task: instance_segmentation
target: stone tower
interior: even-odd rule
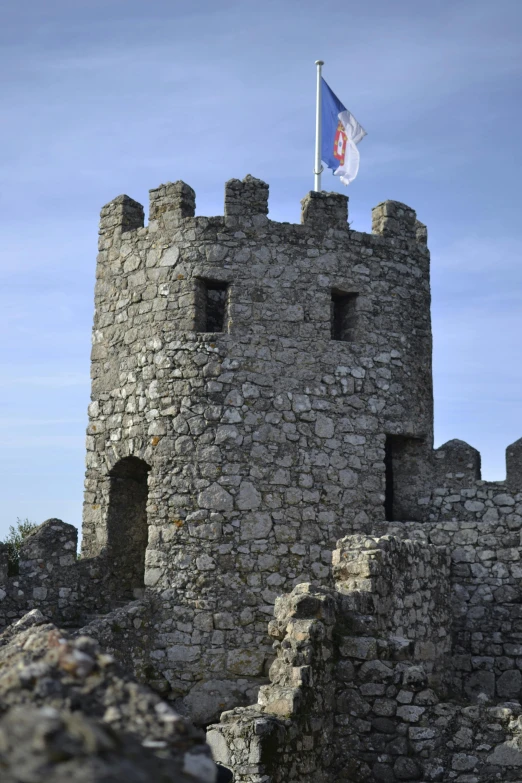
[[[105,556],[113,590],[123,599],[147,590],[162,598],[156,625],[155,663],[179,700],[203,721],[217,710],[248,697],[264,676],[271,652],[265,630],[276,596],[305,581],[329,580],[331,552],[338,537],[360,531],[368,534],[383,520],[418,519],[418,500],[432,448],[432,403],[429,262],[425,229],[409,207],[389,200],[374,208],[372,235],[350,230],[345,195],[312,192],[303,200],[301,225],[272,222],[268,217],[268,185],[249,176],[226,183],[224,217],[195,217],[195,192],[183,182],[169,183],[151,191],[148,226],[142,205],[123,195],[102,208],[96,285],[83,542],[84,557]]]

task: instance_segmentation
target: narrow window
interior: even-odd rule
[[[198,286],[196,294],[196,331],[219,333],[225,330],[226,315],[228,298],[228,283],[220,281],[208,280],[198,280]]]
[[[341,292],[342,291],[332,290],[331,307],[331,339],[341,341],[353,341],[355,338],[356,316],[356,302],[358,294]]]

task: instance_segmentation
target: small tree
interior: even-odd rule
[[[16,526],[10,525],[8,534],[2,543],[6,544],[8,548],[8,576],[16,576],[19,572],[19,566],[20,552],[23,540],[34,530],[39,526],[27,518],[23,520],[17,518]]]

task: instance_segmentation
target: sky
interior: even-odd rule
[[[299,223],[300,199],[313,187],[315,59],[325,60],[324,79],[369,133],[360,144],[360,175],[347,189],[329,173],[323,175],[323,189],[348,193],[352,228],[369,232],[372,206],[388,198],[411,205],[428,228],[432,262],[435,416],[435,446],[457,437],[481,450],[484,479],[505,479],[505,446],[522,436],[522,228],[520,209],[522,94],[522,3],[518,0],[438,0],[436,4],[411,0],[334,1],[286,0],[154,0],[19,0],[0,5],[0,492],[0,539],[18,518],[40,522],[55,516],[80,527],[84,466],[84,438],[89,398],[89,360],[98,217],[101,206],[123,192],[147,206],[149,189],[181,178],[196,190],[198,215],[222,215],[224,181],[250,173],[270,183],[270,218]]]

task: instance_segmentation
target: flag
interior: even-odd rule
[[[321,158],[328,168],[332,169],[335,175],[340,175],[340,180],[343,184],[347,185],[355,179],[359,168],[359,152],[356,146],[367,133],[353,116],[339,100],[321,76],[321,122],[322,126],[321,143]]]

